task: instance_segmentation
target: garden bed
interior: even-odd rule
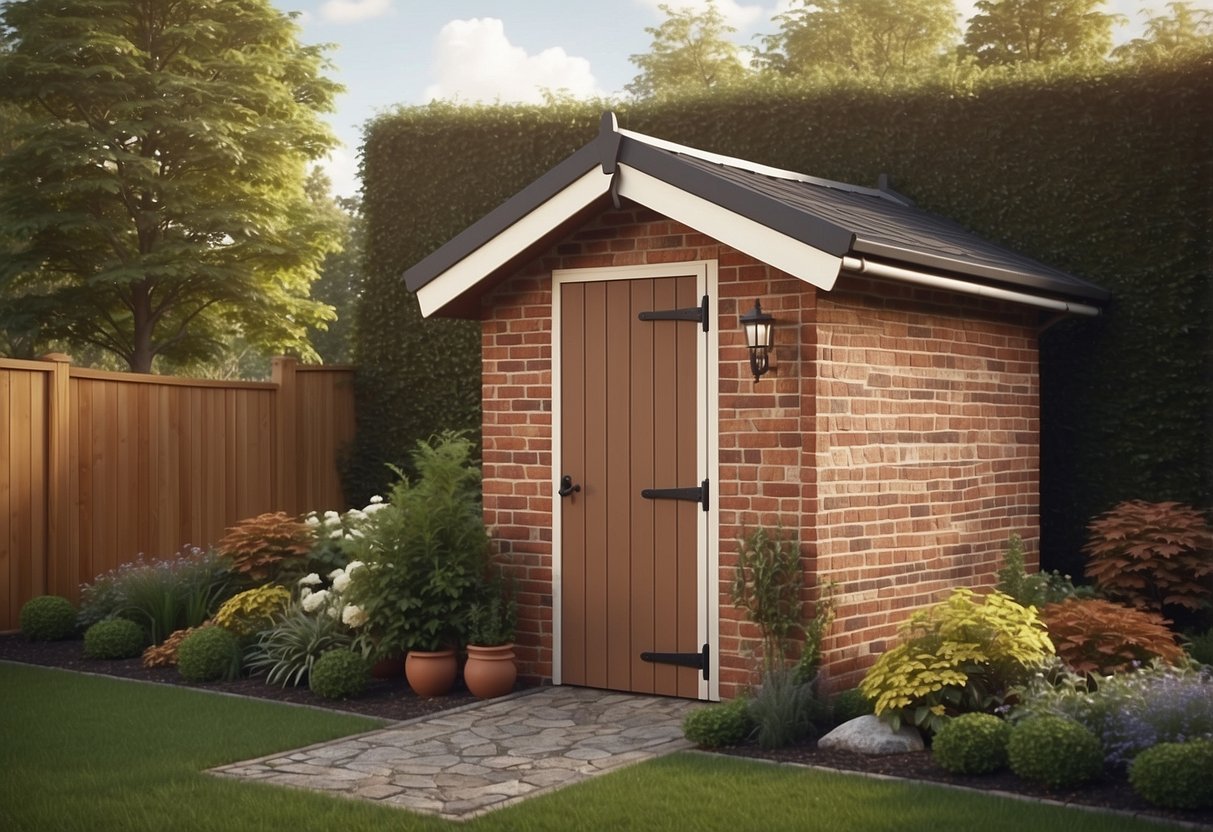
[[[430,714],[476,701],[460,682],[451,694],[427,700],[414,695],[402,677],[374,681],[365,694],[353,700],[333,701],[320,698],[305,688],[269,686],[259,677],[207,683],[190,683],[182,679],[175,668],[144,669],[138,659],[107,661],[84,658],[81,640],[41,643],[30,642],[18,635],[0,635],[0,660],[4,660],[222,692],[288,703],[310,705],[390,720],[403,720]],[[1119,811],[1213,827],[1213,810],[1181,811],[1158,809],[1136,796],[1123,777],[1108,776],[1100,782],[1072,790],[1054,790],[1024,782],[1009,772],[977,777],[954,775],[935,765],[928,753],[913,753],[873,757],[841,751],[818,749],[813,741],[766,752],[753,744],[720,749],[723,754],[961,786],[988,793],[1000,792]]]
[[[354,699],[339,701],[328,700],[314,694],[306,687],[283,687],[266,684],[263,678],[240,678],[235,680],[197,683],[185,681],[174,667],[144,669],[139,658],[124,660],[103,660],[84,658],[82,640],[50,642],[30,642],[19,635],[0,635],[0,660],[4,660],[159,683],[177,685],[289,703],[315,706],[389,720],[407,720],[477,701],[460,682],[450,694],[430,699],[418,698],[410,689],[401,674],[393,679],[374,679],[365,693]]]

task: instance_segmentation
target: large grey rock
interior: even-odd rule
[[[866,715],[851,720],[839,726],[819,740],[817,747],[850,751],[872,756],[921,751],[925,748],[921,734],[916,727],[904,725],[895,733],[886,722],[873,715]]]

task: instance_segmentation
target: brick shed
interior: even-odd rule
[[[493,536],[520,578],[519,670],[531,680],[707,699],[729,698],[756,680],[758,633],[729,602],[738,538],[747,528],[780,526],[799,538],[809,599],[823,581],[835,582],[839,616],[824,644],[824,675],[832,689],[855,684],[910,612],[936,601],[953,586],[992,586],[1009,535],[1020,534],[1033,561],[1038,543],[1039,419],[1038,333],[1059,315],[1096,314],[1108,295],[1098,287],[981,240],[886,189],[857,187],[724,157],[622,130],[607,113],[597,138],[405,273],[424,314],[477,318],[482,324],[484,509]],[[739,318],[758,300],[775,321],[769,372],[755,380]]]

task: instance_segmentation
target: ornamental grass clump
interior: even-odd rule
[[[82,587],[82,606],[78,620],[85,626],[107,618],[120,617],[134,621],[144,628],[148,641],[157,645],[179,628],[196,627],[209,618],[235,588],[227,563],[214,552],[187,546],[174,559],[147,561],[140,557],[100,576],[92,584]]]
[[[19,615],[19,625],[22,633],[29,641],[54,641],[64,639],[76,632],[77,612],[69,600],[61,596],[51,595],[43,595],[31,599],[22,606]]]
[[[968,712],[992,712],[1001,705],[1012,687],[1023,683],[1053,655],[1053,646],[1034,608],[1022,606],[1006,595],[995,591],[983,598],[962,587],[941,603],[915,613],[902,629],[903,642],[880,656],[860,684],[860,691],[874,703],[873,711],[897,729],[903,722],[934,732],[943,727],[948,717]]]
[[[245,664],[252,674],[266,674],[266,684],[298,686],[307,678],[316,660],[327,651],[338,649],[351,650],[355,636],[338,618],[330,615],[309,613],[299,605],[292,605],[273,629],[263,631],[248,651]]]
[[[785,747],[813,734],[828,721],[829,707],[817,698],[812,684],[798,679],[794,669],[783,669],[764,672],[763,682],[749,703],[749,717],[754,727],[753,734],[760,747],[767,750]]]
[[[146,643],[144,632],[136,623],[125,619],[115,618],[94,623],[85,633],[83,652],[87,658],[115,660],[132,658],[141,654]]]

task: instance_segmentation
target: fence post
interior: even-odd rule
[[[297,392],[296,379],[297,359],[285,356],[272,358],[272,381],[277,385],[276,398],[276,459],[275,504],[278,509],[292,515],[299,514],[297,491],[298,461],[296,452],[297,412]]]
[[[44,565],[45,592],[75,599],[79,580],[78,553],[71,544],[71,520],[74,514],[70,506],[70,465],[72,418],[70,403],[70,379],[71,357],[61,353],[50,353],[41,359],[53,364],[48,386],[47,419],[47,494],[46,561]]]

